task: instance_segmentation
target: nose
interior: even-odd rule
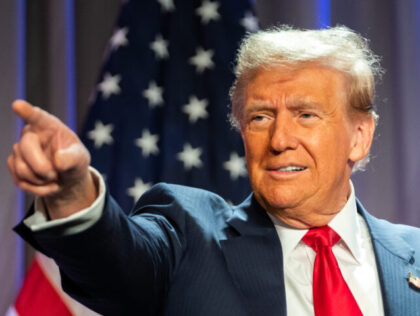
[[[297,148],[298,144],[297,132],[297,128],[294,122],[290,118],[282,117],[277,117],[275,122],[272,126],[270,142],[271,151],[275,153],[280,153],[289,150],[293,150]]]

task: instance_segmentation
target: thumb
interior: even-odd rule
[[[80,143],[74,143],[68,147],[63,149],[59,149],[55,154],[54,161],[56,169],[59,173],[69,171],[72,169],[76,174],[80,172],[84,172],[90,164],[90,156],[86,148]]]

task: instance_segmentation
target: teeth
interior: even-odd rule
[[[278,169],[278,171],[285,172],[290,172],[301,171],[305,169],[305,167],[295,166],[286,166],[288,167],[283,167]]]

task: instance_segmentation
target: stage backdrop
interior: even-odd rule
[[[2,203],[0,215],[0,282],[2,286],[0,293],[0,315],[3,315],[17,293],[26,264],[25,258],[30,256],[10,229],[22,215],[25,204],[8,176],[6,160],[12,145],[18,136],[19,122],[15,120],[10,108],[11,101],[16,98],[24,98],[54,113],[77,130],[81,130],[85,117],[89,100],[98,77],[107,41],[112,33],[120,4],[119,0],[47,0],[43,1],[3,0],[0,4],[0,67],[2,74],[0,78],[0,162],[0,199]],[[372,160],[365,172],[355,174],[353,178],[357,195],[372,214],[389,220],[419,226],[420,184],[420,105],[420,0],[399,1],[381,0],[322,0],[260,0],[255,2],[256,12],[262,27],[278,24],[290,24],[298,27],[313,28],[342,24],[354,29],[369,39],[372,49],[382,57],[382,64],[386,71],[382,81],[378,86],[376,101],[380,119],[372,151]]]

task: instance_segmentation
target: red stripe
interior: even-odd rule
[[[24,283],[15,303],[16,310],[20,316],[72,316],[72,314],[46,276],[40,266],[37,260],[35,259],[27,273]]]

